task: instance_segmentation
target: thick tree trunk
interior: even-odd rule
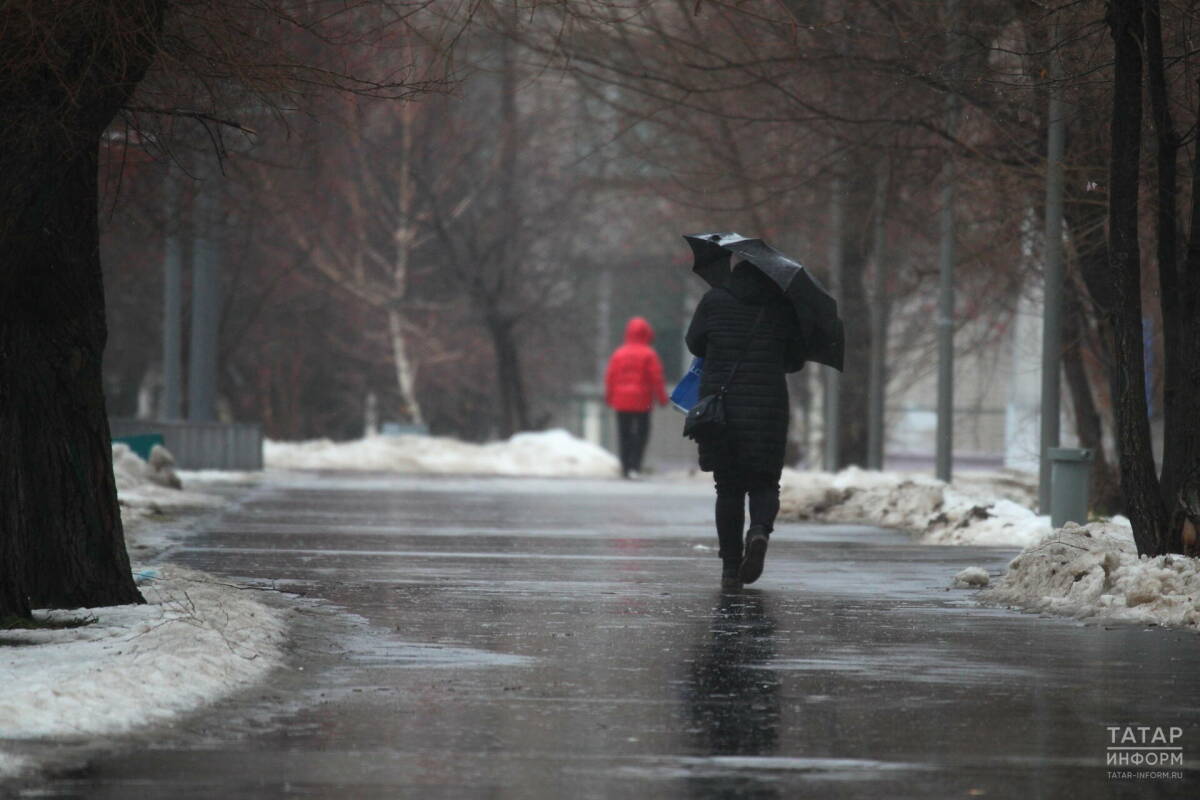
[[[1164,441],[1162,458],[1161,491],[1169,519],[1162,548],[1167,552],[1184,552],[1182,532],[1186,509],[1180,495],[1193,492],[1200,481],[1200,396],[1197,392],[1197,379],[1200,375],[1200,324],[1196,319],[1200,287],[1196,274],[1200,267],[1196,239],[1196,198],[1193,192],[1193,233],[1187,261],[1182,270],[1179,257],[1177,206],[1177,160],[1181,141],[1171,118],[1162,40],[1160,0],[1145,0],[1145,47],[1148,85],[1157,144],[1157,209],[1156,222],[1160,304],[1164,336],[1164,383],[1163,387]]]
[[[1192,531],[1200,527],[1200,389],[1200,316],[1200,153],[1192,160],[1190,239],[1180,281],[1181,288],[1178,312],[1180,317],[1180,353],[1174,366],[1176,385],[1180,387],[1179,410],[1171,435],[1178,440],[1172,454],[1179,462],[1174,485],[1175,493],[1165,499],[1171,512],[1171,545],[1178,545],[1179,551],[1194,555],[1200,552],[1200,543],[1193,539],[1190,543],[1181,536],[1185,515],[1191,515]]]
[[[0,537],[23,544],[21,576],[3,575],[2,584],[16,578],[34,606],[75,607],[141,602],[130,573],[113,476],[109,429],[101,380],[101,361],[106,338],[103,292],[98,254],[97,143],[65,164],[46,163],[41,208],[25,215],[3,244],[10,263],[0,313],[0,481],[5,498]]]
[[[101,361],[106,339],[103,290],[98,251],[97,169],[101,135],[141,79],[155,52],[155,36],[162,23],[166,0],[107,0],[95,3],[30,5],[26,14],[12,15],[0,49],[0,61],[14,64],[0,95],[0,224],[0,418],[0,617],[28,614],[30,606],[79,607],[141,602],[129,569],[113,476],[109,432],[101,379]],[[28,52],[41,52],[44,62],[28,63]]]
[[[1166,520],[1151,445],[1144,371],[1140,255],[1138,236],[1138,203],[1142,109],[1142,0],[1112,0],[1108,20],[1114,42],[1115,61],[1112,106],[1109,194],[1109,254],[1111,274],[1117,291],[1115,336],[1117,395],[1116,408],[1121,485],[1139,554],[1157,555],[1164,551]]]

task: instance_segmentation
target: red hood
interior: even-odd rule
[[[648,345],[652,343],[654,338],[654,333],[652,328],[648,322],[642,317],[633,317],[628,322],[625,333],[625,344],[641,344]]]

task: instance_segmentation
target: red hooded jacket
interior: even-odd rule
[[[615,410],[621,412],[649,412],[655,400],[662,406],[667,403],[661,362],[651,345],[654,334],[648,322],[640,317],[633,317],[627,324],[624,344],[615,350],[609,361],[605,377],[606,403]]]

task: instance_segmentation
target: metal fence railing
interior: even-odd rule
[[[157,433],[163,436],[165,446],[172,454],[178,467],[184,469],[217,469],[247,471],[263,469],[263,439],[260,425],[253,423],[233,423],[116,419],[110,419],[111,436],[132,436]]]

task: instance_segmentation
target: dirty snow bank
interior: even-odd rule
[[[327,439],[299,442],[265,442],[264,457],[267,467],[289,469],[359,470],[447,475],[454,474],[552,477],[611,477],[619,474],[619,462],[612,454],[561,429],[517,434],[508,440],[480,445],[447,438],[413,435],[377,436],[338,444]]]
[[[869,471],[851,467],[837,473],[785,471],[781,482],[781,519],[868,524],[904,530],[928,544],[973,545],[1025,547],[1035,543],[1051,533],[1049,518],[1036,515],[1027,507],[1033,504],[1033,480],[1017,473],[969,473],[949,484],[921,474]]]
[[[0,630],[0,684],[6,688],[0,698],[0,777],[20,771],[28,761],[3,751],[3,740],[96,735],[121,732],[195,709],[261,679],[283,660],[284,614],[255,600],[253,592],[226,585],[205,574],[168,565],[142,589],[148,604],[79,610],[35,612],[40,619],[59,621],[95,619],[90,624],[68,629]]]
[[[969,567],[960,571],[955,577],[953,585],[958,588],[977,588],[987,586],[990,581],[990,577],[985,569],[978,567]]]
[[[1041,543],[1028,547],[1010,563],[1008,571],[980,597],[983,601],[1085,619],[1101,619],[1200,628],[1200,560],[1176,555],[1149,558],[1137,556],[1129,523],[1121,517],[1112,521],[1091,523],[1085,527],[1069,523]]]
[[[224,502],[219,496],[184,490],[180,478],[175,469],[173,456],[162,445],[155,445],[151,452],[149,461],[144,460],[122,443],[116,443],[112,445],[114,477],[124,520],[127,516],[135,522],[143,517],[170,510],[219,506]]]
[[[165,521],[194,511],[211,510],[227,502],[221,497],[206,493],[184,490],[170,453],[160,445],[154,445],[148,461],[142,459],[124,443],[116,443],[112,445],[114,475],[127,546],[134,558],[146,558],[166,548],[168,542]]]
[[[181,490],[182,484],[176,472],[174,457],[163,445],[155,444],[152,448],[148,460],[144,460],[125,443],[112,443],[113,468],[118,490],[127,489],[135,489],[149,485],[156,485]]]
[[[254,595],[199,572],[169,565],[153,568],[135,568],[148,604],[66,611],[36,611],[37,619],[61,622],[80,620],[89,623],[75,628],[0,631],[0,780],[34,771],[46,755],[22,751],[21,740],[91,737],[122,732],[196,709],[262,679],[273,668],[281,663],[285,626],[283,613],[260,603]],[[124,444],[113,444],[113,467],[128,545],[135,558],[139,551],[155,552],[166,546],[170,529],[225,502],[225,498],[183,490],[170,453],[157,445],[144,461]]]

